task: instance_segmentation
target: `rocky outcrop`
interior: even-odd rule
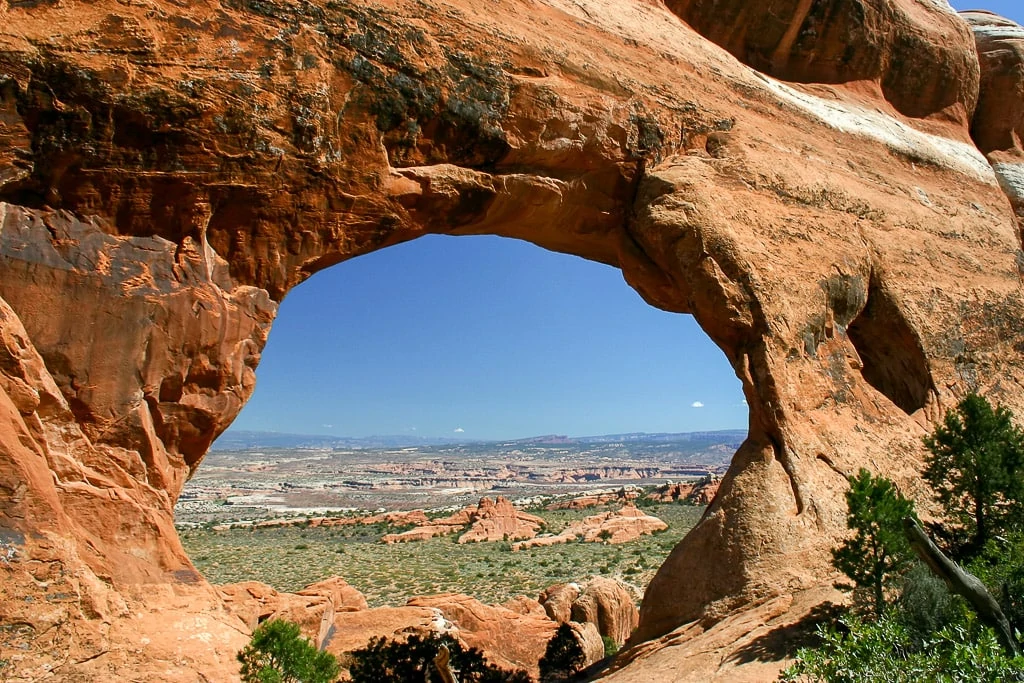
[[[632,504],[627,504],[617,511],[612,511],[589,516],[582,520],[570,523],[563,531],[556,535],[546,535],[519,542],[512,545],[514,551],[575,541],[581,539],[585,542],[603,542],[613,544],[627,543],[643,536],[666,530],[668,525],[656,517],[644,513]]]
[[[638,622],[638,614],[633,595],[618,581],[601,577],[594,577],[583,586],[577,583],[556,584],[545,589],[538,599],[549,618],[559,624],[570,622],[595,625],[600,636],[608,636],[620,645],[626,642]]]
[[[572,605],[579,596],[582,588],[577,582],[556,584],[548,587],[541,593],[538,599],[549,618],[560,624],[570,621],[572,617]]]
[[[621,645],[628,639],[638,624],[639,614],[635,604],[633,595],[620,583],[609,578],[596,577],[589,581],[581,594],[573,601],[571,609],[571,620],[577,622],[594,624],[597,628],[600,636],[611,638],[616,644]]]
[[[458,594],[442,594],[410,599],[407,604],[411,607],[425,607],[438,610],[452,624],[454,633],[470,647],[475,647],[486,653],[488,660],[494,664],[507,669],[524,669],[534,677],[538,675],[537,663],[545,651],[547,644],[558,625],[542,613],[531,611],[526,614],[497,605],[487,605],[469,596]]]
[[[597,493],[573,497],[569,500],[559,501],[546,505],[546,510],[560,510],[565,509],[576,510],[614,503],[623,503],[635,500],[639,495],[639,490],[621,489],[616,491]]]
[[[406,531],[394,534],[387,534],[381,537],[381,541],[386,544],[423,541],[435,537],[448,535],[457,532],[464,527],[456,526],[428,524],[429,525],[419,526]]]
[[[481,500],[477,508],[470,516],[471,527],[459,537],[458,543],[505,541],[532,538],[544,524],[543,519],[516,509],[508,499],[500,496],[493,501],[486,497]]]
[[[89,681],[131,675],[142,681],[229,680],[246,628],[185,558],[170,520],[179,488],[252,391],[253,372],[278,304],[288,290],[318,270],[427,233],[503,235],[618,267],[646,302],[693,316],[734,367],[750,410],[749,430],[703,519],[676,548],[650,584],[632,643],[650,665],[645,677],[628,673],[638,657],[614,676],[673,681],[677,670],[718,672],[723,648],[758,629],[741,611],[752,604],[790,610],[831,581],[828,549],[843,532],[845,474],[864,466],[895,479],[911,497],[928,499],[919,477],[923,434],[966,390],[979,390],[1020,413],[1024,406],[1020,233],[992,166],[969,137],[980,68],[966,25],[939,0],[671,2],[673,9],[642,1],[439,3],[389,0],[376,4],[287,0],[131,4],[97,1],[6,3],[0,47],[0,312],[0,551],[0,618],[24,626],[0,639],[0,657],[11,660],[16,681],[52,675]],[[726,45],[739,61],[700,34]]]
[[[672,502],[684,502],[694,505],[710,505],[717,493],[720,483],[720,479],[713,475],[709,475],[701,480],[691,482],[671,483],[660,486],[646,496],[647,499],[663,503]]]
[[[858,83],[891,104],[897,111],[912,117],[937,117],[963,124],[969,121],[977,100],[979,71],[972,38],[945,0],[930,2],[904,2],[900,0],[863,0],[856,2],[810,2],[803,0],[766,0],[759,2],[740,0],[667,0],[666,6],[704,36],[728,50],[741,61],[778,79],[807,83]]]
[[[987,155],[1002,188],[1009,198],[1017,218],[1021,239],[1024,245],[1024,135],[1024,28],[1011,21],[988,12],[976,11],[961,13],[973,30],[979,56],[981,71],[980,97],[971,125],[971,134],[979,149]],[[1024,257],[1018,256],[1019,275],[1024,279]]]

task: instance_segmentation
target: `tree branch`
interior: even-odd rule
[[[906,516],[903,520],[904,531],[911,546],[915,552],[928,566],[935,575],[942,579],[952,591],[964,597],[970,604],[981,620],[995,630],[1003,647],[1011,657],[1020,656],[1021,650],[1008,620],[996,601],[977,577],[965,571],[949,558],[934,544],[915,519]]]

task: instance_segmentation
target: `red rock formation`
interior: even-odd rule
[[[542,591],[538,599],[549,618],[559,624],[565,623],[571,620],[572,612],[572,605],[579,596],[581,591],[580,585],[576,583],[563,583],[551,586]]]
[[[431,596],[413,598],[406,603],[412,607],[426,607],[438,610],[453,626],[458,638],[470,646],[484,651],[491,663],[506,669],[524,669],[534,677],[538,675],[537,663],[558,626],[545,615],[532,611],[526,614],[496,605],[486,605],[471,597],[459,594],[443,594]]]
[[[722,481],[717,477],[709,476],[695,485],[693,489],[687,496],[687,501],[695,505],[710,505],[717,494]]]
[[[26,626],[0,649],[20,677],[55,675],[90,680],[131,675],[149,681],[195,680],[195,672],[227,681],[244,632],[180,550],[171,513],[181,485],[251,392],[255,367],[280,297],[315,271],[427,233],[504,235],[619,267],[628,283],[655,307],[692,314],[736,369],[750,410],[749,431],[704,518],[670,556],[649,586],[634,644],[664,636],[644,680],[664,679],[673,659],[710,678],[723,666],[719,645],[685,624],[738,637],[758,628],[736,611],[752,604],[792,607],[830,581],[828,549],[844,531],[844,475],[866,465],[923,501],[921,436],[965,390],[977,388],[1019,412],[1024,406],[1018,230],[1002,189],[966,129],[977,90],[975,50],[963,24],[936,1],[816,2],[801,19],[796,0],[718,3],[731,50],[749,62],[806,85],[767,80],[714,46],[659,3],[545,0],[492,3],[384,1],[378,4],[292,0],[129,4],[99,1],[5,4],[0,49],[0,287],[3,354],[0,371],[0,533],[9,560],[0,566],[0,618]],[[710,36],[711,28],[690,11],[712,3],[678,1],[675,10]],[[56,586],[73,599],[44,598]]]
[[[486,497],[481,500],[476,510],[471,516],[471,527],[457,539],[459,544],[475,542],[513,540],[532,538],[545,522],[539,517],[517,510],[508,499],[500,496],[493,501]]]
[[[980,61],[981,79],[979,102],[971,124],[971,134],[980,150],[986,154],[1004,191],[1009,198],[1016,214],[1022,242],[1024,246],[1024,115],[1024,28],[1009,20],[990,13],[977,11],[961,13],[973,30]],[[1024,258],[1018,258],[1018,269],[1024,279]]]
[[[591,623],[597,627],[599,634],[610,638],[620,645],[626,642],[638,624],[639,614],[632,594],[620,583],[611,579],[596,576],[588,582],[582,593],[572,602],[571,617],[574,622]]]
[[[639,492],[635,490],[620,489],[619,491],[578,496],[566,501],[561,501],[550,504],[546,506],[546,510],[560,510],[565,509],[576,510],[611,503],[622,503],[634,500],[639,496]]]
[[[668,525],[656,517],[644,513],[632,504],[626,504],[618,511],[596,514],[570,524],[557,535],[538,537],[512,544],[513,551],[570,542],[581,538],[587,542],[605,542],[613,544],[620,544],[635,540],[641,536],[650,534],[667,529]]]
[[[963,124],[969,121],[977,99],[979,77],[977,59],[971,37],[946,2],[913,2],[905,0],[861,0],[857,2],[810,2],[799,0],[764,0],[756,3],[743,0],[667,0],[666,6],[704,36],[722,46],[746,64],[782,80],[809,83],[866,83],[902,113],[916,118],[937,115]]]
[[[443,536],[454,533],[463,528],[458,526],[438,525],[424,525],[402,532],[395,534],[386,534],[381,539],[382,542],[388,544],[421,541],[440,536]]]

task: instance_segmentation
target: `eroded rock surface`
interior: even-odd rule
[[[737,371],[750,411],[749,431],[704,518],[673,552],[650,586],[618,680],[674,680],[678,668],[722,676],[724,649],[760,630],[764,618],[784,626],[831,582],[828,549],[844,530],[844,475],[864,466],[895,479],[908,494],[923,500],[921,435],[966,391],[976,389],[1022,413],[1024,387],[1020,235],[1006,193],[1018,201],[999,162],[1017,163],[1013,96],[975,110],[981,73],[998,74],[975,47],[967,25],[938,0],[671,2],[593,0],[483,3],[392,0],[358,3],[287,0],[96,2],[6,3],[0,10],[0,298],[0,552],[0,619],[22,626],[0,637],[0,657],[11,660],[14,680],[32,680],[51,671],[66,680],[192,681],[198,674],[229,681],[249,628],[193,569],[174,534],[171,509],[182,484],[252,391],[252,373],[281,297],[315,271],[427,233],[504,235],[612,265],[652,306],[693,315]],[[997,132],[986,159],[968,134],[974,133]],[[718,5],[720,31],[705,18]]]
[[[1024,28],[1011,21],[988,12],[974,12],[962,13],[973,31],[979,55],[981,70],[980,96],[971,127],[971,133],[980,150],[986,154],[1004,191],[1011,201],[1024,241],[1024,111]],[[1018,264],[1020,275],[1024,279],[1024,257],[1019,257]]]

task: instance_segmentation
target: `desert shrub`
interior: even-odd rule
[[[904,627],[911,646],[916,652],[926,647],[935,633],[954,625],[962,619],[965,607],[960,598],[950,593],[944,582],[933,574],[925,564],[916,563],[903,576],[900,596],[895,604],[893,615]]]
[[[604,646],[604,652],[606,657],[613,657],[619,650],[619,645],[612,637],[605,635],[602,639]]]
[[[351,662],[349,672],[353,683],[406,683],[412,681],[426,681],[430,683],[444,683],[432,663],[442,644],[447,646],[450,653],[450,667],[456,674],[460,683],[530,683],[530,678],[523,670],[509,671],[490,664],[486,660],[482,652],[474,648],[466,648],[450,635],[430,635],[425,637],[414,634],[403,640],[389,640],[382,638],[373,638],[366,647],[350,653]]]
[[[541,683],[551,683],[570,680],[583,666],[585,662],[585,654],[571,626],[567,623],[563,623],[557,630],[547,645],[545,653],[539,662],[540,677]]]
[[[249,643],[236,657],[241,664],[240,676],[244,683],[330,683],[337,678],[339,671],[337,660],[330,653],[318,651],[307,639],[301,636],[299,625],[282,620],[274,619],[263,623],[255,630]]]
[[[818,633],[823,643],[817,648],[803,648],[798,651],[795,663],[781,674],[780,680],[790,682],[867,683],[914,683],[921,681],[940,683],[999,683],[1024,680],[1024,658],[1011,659],[1006,656],[994,633],[966,615],[963,622],[945,627],[930,636],[924,647],[915,647],[912,636],[901,620],[889,613],[876,621],[866,621],[848,613],[837,625],[822,626]]]

